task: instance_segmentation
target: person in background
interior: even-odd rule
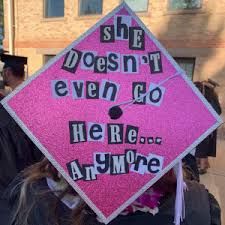
[[[4,85],[8,86],[13,90],[25,80],[25,76],[24,67],[26,63],[27,65],[27,58],[25,57],[8,55],[6,54],[2,54],[1,56],[1,60],[4,64],[2,73],[3,81]]]
[[[0,91],[0,102],[4,97],[4,93]]]
[[[196,148],[194,149],[182,159],[183,165],[184,170],[185,168],[185,172],[187,179],[192,180],[198,182],[200,182],[200,179],[198,166],[197,161],[195,155]]]
[[[19,172],[28,166],[40,160],[41,160],[42,156],[41,152],[37,148],[11,117],[5,109],[1,103],[0,105],[0,198],[5,189],[8,185]],[[3,69],[2,75],[4,84],[11,87],[12,91],[20,84],[24,81],[24,64],[26,64],[26,58],[24,57],[14,56],[2,54],[1,57],[1,61],[5,63]],[[2,100],[4,96],[1,94],[0,100]]]
[[[11,225],[50,225],[54,224],[61,225],[98,225],[102,224],[100,219],[96,215],[64,179],[60,173],[55,169],[47,159],[44,159],[40,162],[35,164],[28,168],[13,181],[8,188],[7,192],[9,207]],[[176,179],[173,170],[171,170],[166,174],[149,189],[129,206],[118,216],[108,224],[111,225],[147,225],[151,224],[164,225],[174,225],[174,210],[176,186]],[[204,186],[196,182],[192,182],[186,181],[188,189],[185,193],[185,218],[181,225],[221,225],[220,212],[220,208],[214,197],[206,190]]]
[[[197,146],[195,156],[199,165],[199,174],[205,174],[210,166],[209,164],[208,157],[216,157],[217,139],[217,132],[216,130],[207,137]],[[222,111],[221,108],[219,101],[218,96],[215,90],[215,87],[219,85],[213,81],[209,79],[208,81],[196,82],[195,83],[196,86],[204,96],[218,114],[220,115]]]

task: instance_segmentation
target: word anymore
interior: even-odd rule
[[[127,174],[130,172],[133,172],[141,174],[155,174],[161,171],[163,167],[163,163],[164,157],[154,154],[150,154],[147,156],[141,155],[143,154],[138,154],[136,150],[132,149],[126,149],[125,154],[121,154],[101,153],[95,153],[93,158],[94,164],[84,164],[81,166],[78,159],[72,161],[67,163],[67,167],[70,177],[75,181],[81,180],[86,181],[90,181],[97,180],[97,175],[100,174],[118,175]]]
[[[110,81],[106,80],[102,80],[102,82],[87,81],[81,80],[76,80],[72,81],[71,80],[72,96],[75,99],[81,99],[85,97],[88,99],[101,99],[109,101],[116,101],[120,87],[120,84]],[[133,99],[137,99],[136,104],[149,104],[159,106],[161,103],[165,92],[165,88],[157,85],[151,82],[147,91],[146,86],[147,86],[145,82],[132,82],[132,95]],[[70,95],[69,86],[67,80],[51,80],[52,93],[53,97],[58,98],[68,96]],[[147,93],[145,92],[149,92],[144,98],[139,98]]]
[[[89,122],[86,127],[86,123],[83,121],[69,121],[70,137],[70,143],[72,144],[76,144],[81,142],[94,141],[104,141],[105,137],[105,135],[106,125],[104,124],[93,123]],[[121,144],[125,143],[130,144],[137,144],[139,128],[135,126],[127,125],[126,127],[125,136],[124,133],[124,125],[122,124],[116,124],[108,123],[107,128],[108,144]],[[162,137],[157,137],[156,136],[155,141],[153,137],[140,137],[139,142],[141,144],[152,144],[154,143],[160,145],[162,141]]]

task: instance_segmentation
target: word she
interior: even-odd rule
[[[98,52],[94,51],[87,50],[71,49],[66,55],[62,67],[62,69],[67,71],[71,73],[75,73],[79,65],[84,70],[90,70],[96,73],[120,72],[125,73],[139,73],[139,64],[148,64],[150,69],[151,74],[161,73],[163,72],[161,55],[160,51],[147,52],[147,55],[133,54],[121,54],[117,52],[107,52],[106,55],[98,55]],[[100,26],[100,42],[103,46],[105,42],[106,43],[112,43],[116,41],[124,41],[128,40],[129,44],[129,49],[134,50],[145,51],[145,31],[140,27],[132,27],[132,16],[116,15],[114,18],[114,25],[104,25]]]

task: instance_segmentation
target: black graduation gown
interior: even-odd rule
[[[188,190],[185,194],[185,207],[186,215],[185,219],[180,225],[220,225],[220,208],[216,200],[207,191],[204,186],[196,182],[187,182]],[[50,192],[45,179],[43,179],[28,189],[27,200],[27,204],[31,205],[34,199],[36,203],[28,219],[30,225],[50,225],[55,224],[53,220],[53,214],[51,214],[52,204],[57,198],[54,194]],[[173,195],[166,199],[159,208],[159,213],[154,216],[152,214],[148,213],[137,212],[126,216],[119,216],[109,223],[109,225],[150,225],[148,224],[157,225],[174,225],[174,210],[175,196]],[[60,200],[57,209],[57,213],[59,220],[59,225],[71,225],[71,221],[67,219],[69,214],[70,216],[71,210],[64,204]],[[10,198],[9,205],[11,208],[11,216],[15,211],[20,189],[18,184],[22,180],[19,178],[18,180],[10,185],[12,188],[16,186],[14,193]],[[97,222],[95,214],[87,215],[84,224],[87,225],[102,225],[102,223]],[[43,191],[48,194],[43,197],[39,195],[34,195]],[[7,192],[10,193],[10,186]]]
[[[217,140],[217,130],[216,130],[208,136],[197,146],[196,151],[195,157],[200,158],[207,158],[208,156],[212,157],[216,157]]]
[[[30,165],[38,161],[42,158],[42,154],[27,136],[15,122],[4,108],[0,102],[0,195],[7,186],[18,173],[25,168]]]
[[[207,156],[216,157],[217,139],[217,130],[216,130],[213,132],[202,141],[196,148],[196,152],[195,156],[199,158],[205,158],[209,157]],[[218,95],[216,93],[213,88],[210,88],[206,86],[205,89],[205,97],[207,100],[218,114],[220,115],[222,112],[222,110],[218,99]]]

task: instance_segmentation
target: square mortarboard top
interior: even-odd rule
[[[27,57],[18,56],[3,54],[1,56],[0,54],[1,60],[4,64],[4,65],[3,69],[4,68],[10,67],[13,68],[17,67],[24,68],[24,65],[27,64]]]

